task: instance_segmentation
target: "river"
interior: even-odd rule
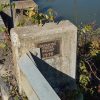
[[[59,20],[57,21],[65,19],[69,20],[75,24],[78,25],[82,23],[87,23],[96,22],[96,24],[100,25],[100,0],[35,0],[35,1],[39,6],[40,11],[44,12],[48,10],[47,9],[51,8],[55,11],[56,11],[57,14],[56,19],[57,20]]]

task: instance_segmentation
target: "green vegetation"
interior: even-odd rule
[[[8,29],[2,26],[0,26],[0,34],[4,34],[3,35],[1,35],[5,37],[5,41],[3,41],[1,42],[0,40],[0,48],[4,48],[8,45],[6,45],[8,40],[7,41],[8,35],[7,37]],[[5,9],[11,5],[9,4],[2,4],[0,1],[0,12],[1,12]]]
[[[2,4],[0,1],[0,12],[4,10],[6,8],[10,6],[10,4]]]
[[[5,83],[7,87],[10,87],[7,89],[8,91],[9,100],[28,100],[28,99],[23,92],[23,95],[19,95],[21,94],[19,93],[16,79],[12,73],[13,72],[9,71],[6,76],[3,76],[1,77],[4,82]],[[1,100],[1,99],[0,98],[0,100]]]
[[[8,44],[9,46],[10,40],[8,33],[8,29],[4,27],[1,26],[0,29],[0,35],[5,39],[2,41],[0,41],[0,50],[2,47],[2,49],[7,47]]]
[[[39,13],[32,8],[29,8],[23,11],[24,12],[24,16],[23,14],[22,19],[18,20],[18,22],[17,26],[21,26],[35,24],[42,25],[46,23],[47,22],[53,22],[55,17],[54,15],[55,15],[53,10],[52,9],[48,9],[47,14],[41,13]]]
[[[99,76],[100,70],[100,66],[99,68],[100,64],[99,65],[100,57],[100,43],[99,36],[100,31],[98,32],[96,28],[95,30],[95,26],[94,24],[90,24],[88,25],[84,25],[80,27],[79,26],[78,35],[78,70],[79,80],[78,80],[81,92],[90,96],[90,97],[95,96],[93,97],[97,97],[98,93],[99,93],[98,91],[98,87],[100,83],[99,84],[100,78],[100,74]]]

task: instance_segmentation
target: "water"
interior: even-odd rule
[[[82,23],[86,23],[97,22],[95,23],[100,25],[100,0],[35,0],[35,1],[39,6],[40,11],[46,12],[45,11],[50,8],[54,9],[57,13],[57,20],[65,19],[69,20],[75,24],[77,25]]]

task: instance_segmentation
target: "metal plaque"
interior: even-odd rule
[[[37,44],[37,47],[41,49],[41,56],[42,58],[46,58],[54,56],[58,54],[60,54],[60,41],[58,40],[54,40],[56,41],[51,41]]]

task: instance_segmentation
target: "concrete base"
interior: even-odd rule
[[[67,88],[71,88],[70,89],[74,87],[75,78],[76,74],[76,56],[77,38],[77,27],[73,25],[70,21],[62,21],[58,24],[54,23],[48,23],[43,26],[36,26],[38,25],[23,27],[17,27],[12,29],[11,32],[12,49],[13,53],[14,65],[14,69],[16,76],[17,79],[20,85],[21,80],[20,79],[20,69],[17,63],[20,57],[24,54],[33,49],[38,48],[38,44],[50,43],[56,41],[56,40],[59,41],[59,46],[58,51],[59,51],[57,55],[55,55],[45,58],[40,59],[42,60],[36,59],[36,62],[39,67],[41,72],[50,83],[54,89],[58,91],[58,89],[57,88],[62,85],[66,87]],[[68,85],[66,86],[67,82],[70,85]],[[71,83],[69,81],[71,80],[72,80]]]

